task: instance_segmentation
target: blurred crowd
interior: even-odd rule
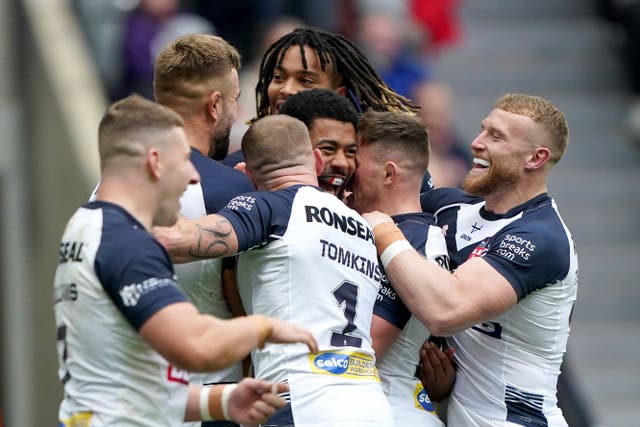
[[[247,127],[246,122],[256,115],[255,88],[259,63],[265,50],[280,37],[298,27],[309,26],[344,35],[354,41],[367,56],[382,78],[393,89],[420,105],[420,115],[429,128],[432,149],[431,172],[435,186],[458,186],[469,167],[470,159],[466,143],[459,140],[454,119],[454,93],[446,82],[433,79],[432,63],[447,50],[455,46],[462,36],[462,30],[457,16],[460,0],[407,0],[390,2],[382,0],[327,0],[320,2],[308,0],[236,0],[232,2],[214,2],[202,0],[100,0],[90,1],[74,0],[73,4],[86,35],[93,58],[110,100],[114,101],[135,92],[152,100],[153,64],[157,53],[170,41],[183,34],[194,33],[216,34],[227,40],[240,51],[243,61],[240,78],[241,90],[238,120],[232,131],[231,151],[238,149],[240,139]]]
[[[624,66],[630,97],[629,107],[626,120],[626,125],[630,139],[640,147],[640,0],[595,0],[597,11],[602,18],[618,31],[620,44],[619,57]]]

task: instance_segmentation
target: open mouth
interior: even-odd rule
[[[343,185],[345,181],[346,180],[342,177],[327,175],[322,175],[318,177],[319,182],[322,183],[334,186],[335,187],[339,187]]]
[[[286,100],[281,100],[283,101],[277,101],[275,105],[275,109],[277,114],[281,113],[280,112],[280,110],[285,101]]]
[[[491,166],[491,164],[489,161],[479,158],[474,157],[473,160],[473,164],[475,168],[487,168]]]

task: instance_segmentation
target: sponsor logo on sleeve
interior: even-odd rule
[[[240,210],[251,211],[257,200],[253,197],[244,195],[240,195],[235,197],[226,205],[226,209],[235,210]]]
[[[177,275],[170,278],[158,278],[154,277],[145,280],[140,283],[136,283],[124,286],[120,289],[119,293],[124,306],[131,307],[136,306],[141,297],[155,290],[168,286],[176,286]]]
[[[188,371],[183,370],[169,364],[167,371],[167,380],[171,382],[175,382],[187,385],[189,384],[189,375]]]
[[[531,241],[515,235],[507,234],[500,242],[496,252],[509,261],[521,260],[528,261],[532,253],[535,251],[536,247]]]

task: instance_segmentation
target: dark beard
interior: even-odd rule
[[[490,167],[489,173],[481,177],[475,176],[473,168],[466,176],[462,184],[462,188],[469,194],[477,196],[485,196],[493,192],[502,187],[508,186],[517,182],[520,178],[520,177],[517,171],[503,167],[497,164],[495,164]]]
[[[212,138],[211,144],[210,146],[209,157],[215,160],[219,161],[224,159],[227,155],[229,150],[230,140],[230,133],[225,133],[227,134],[216,138],[216,137]]]

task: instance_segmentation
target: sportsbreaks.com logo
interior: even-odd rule
[[[373,357],[367,354],[355,352],[327,351],[316,354],[309,354],[310,365],[312,372],[327,375],[332,375],[352,378],[373,380],[379,382],[380,381]]]

